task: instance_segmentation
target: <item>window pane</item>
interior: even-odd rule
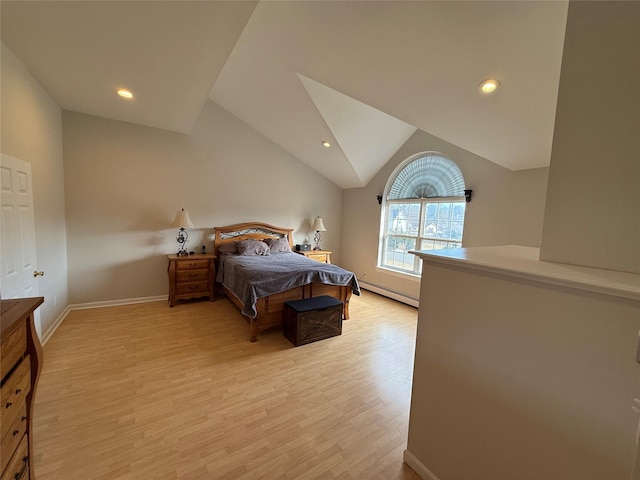
[[[421,240],[421,245],[420,249],[423,250],[433,250],[434,242],[433,240]]]
[[[449,222],[445,222],[439,221],[437,224],[437,228],[436,237],[439,238],[450,238],[451,230],[451,226]]]
[[[388,234],[412,235],[418,235],[419,222],[420,202],[415,203],[390,203],[387,229]]]
[[[439,250],[443,249],[452,248],[452,245],[447,242],[435,241],[434,244],[434,250]]]
[[[424,231],[422,236],[432,238],[436,236],[437,232],[437,223],[434,221],[431,222],[425,223]]]
[[[385,243],[385,247],[383,253],[383,265],[397,269],[407,270],[413,272],[414,268],[415,256],[412,254],[406,253],[410,250],[415,250],[416,239],[388,236]]]
[[[453,239],[454,240],[462,241],[463,227],[463,222],[452,222],[451,225],[451,234],[449,238]]]
[[[410,205],[408,215],[408,234],[410,235],[417,236],[419,227],[420,219],[419,214],[420,216],[420,203],[415,203]]]
[[[462,242],[465,208],[465,202],[433,202],[425,204],[425,220],[422,235],[427,238],[449,239]]]
[[[453,207],[452,218],[453,221],[460,221],[460,222],[464,221],[464,219],[466,204],[465,202],[455,202],[457,203],[453,203]]]
[[[451,203],[447,203],[443,202],[444,203],[438,203],[438,219],[441,220],[447,220],[447,222],[450,218],[451,210]]]
[[[436,203],[428,203],[426,206],[426,219],[427,223],[431,222],[435,222],[436,218],[437,220],[438,204]]]

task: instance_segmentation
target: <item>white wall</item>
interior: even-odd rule
[[[63,311],[68,302],[67,265],[64,198],[64,177],[63,170],[61,109],[40,86],[6,45],[2,42],[1,51],[1,148],[3,152],[31,163],[34,195],[34,210],[38,269],[45,272],[45,276],[39,279],[39,294],[46,298],[40,309],[42,332],[46,333]]]
[[[519,270],[514,278],[507,274],[483,272],[475,266],[468,268],[462,263],[454,266],[429,263],[423,272],[420,309],[418,321],[412,398],[407,449],[419,472],[427,469],[434,475],[422,477],[443,480],[630,480],[636,450],[635,437],[639,417],[632,411],[633,399],[638,393],[638,366],[635,360],[640,313],[640,301],[557,286],[529,279]],[[534,273],[544,272],[544,266],[535,266]],[[589,278],[606,283],[594,273]]]
[[[640,202],[638,195],[640,186],[640,2],[571,2],[569,7],[553,143],[541,254],[542,260],[640,273]]]
[[[342,190],[337,186],[264,137],[210,100],[205,106],[190,136],[66,111],[63,115],[63,129],[67,215],[70,300],[72,304],[164,295],[168,292],[166,254],[177,251],[175,239],[176,229],[169,227],[178,209],[185,207],[197,228],[190,230],[190,246],[198,250],[203,243],[210,252],[212,245],[210,238],[212,227],[247,221],[261,221],[278,226],[294,228],[294,243],[313,239],[308,221],[318,215],[323,217],[328,231],[322,234],[322,246],[333,251],[332,260],[340,262],[340,241],[342,217]]]
[[[540,245],[548,169],[544,168],[514,172],[508,170],[472,153],[422,131],[417,131],[398,151],[365,188],[345,189],[344,198],[342,248],[343,253],[342,266],[361,276],[367,274],[363,281],[406,296],[417,299],[419,295],[419,282],[376,270],[380,225],[381,208],[376,199],[376,195],[381,195],[391,174],[398,164],[416,153],[427,151],[438,151],[456,163],[463,174],[467,188],[473,190],[472,201],[467,204],[463,241],[464,247],[512,244],[530,246]]]

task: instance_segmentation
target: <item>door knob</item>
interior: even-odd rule
[[[44,276],[44,271],[34,271],[33,273],[33,277]]]

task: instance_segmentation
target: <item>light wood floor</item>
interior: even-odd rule
[[[277,331],[261,333],[257,343],[248,342],[249,326],[228,300],[179,302],[173,309],[163,302],[72,311],[44,348],[44,364],[35,400],[34,431],[35,469],[37,480],[72,479],[84,480],[257,479],[416,479],[420,478],[401,460],[406,444],[417,310],[366,291],[361,297],[352,297],[351,318],[343,323],[343,335],[295,348]]]

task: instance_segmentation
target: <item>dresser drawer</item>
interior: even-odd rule
[[[176,270],[195,269],[209,269],[209,259],[191,259],[187,261],[178,261],[176,265]]]
[[[324,254],[307,254],[306,256],[311,259],[324,263],[326,263],[326,261],[327,255],[323,253]]]
[[[176,278],[178,282],[185,282],[208,281],[209,279],[209,270],[193,270],[178,270],[176,274]]]
[[[0,471],[4,471],[4,470],[11,458],[10,452],[14,451],[18,445],[21,439],[25,434],[27,430],[27,410],[26,403],[23,403],[18,415],[2,437],[0,444],[0,451],[3,453],[0,456]]]
[[[179,295],[183,294],[198,293],[209,294],[209,282],[205,281],[206,282],[182,283],[178,283],[176,289],[176,293]]]
[[[23,406],[26,402],[26,396],[30,389],[31,381],[29,355],[19,365],[18,367],[2,386],[0,390],[0,411],[1,437],[4,437],[12,424],[14,419],[18,416]]]
[[[26,324],[22,323],[7,339],[2,338],[2,343],[0,357],[0,378],[3,379],[15,365],[23,355],[26,350]]]
[[[311,251],[296,251],[295,253],[306,256],[307,258],[323,263],[331,264],[330,254],[333,252],[324,250],[315,250]]]
[[[29,467],[28,444],[28,435],[23,435],[17,448],[10,458],[6,469],[0,478],[0,480],[29,480]]]

